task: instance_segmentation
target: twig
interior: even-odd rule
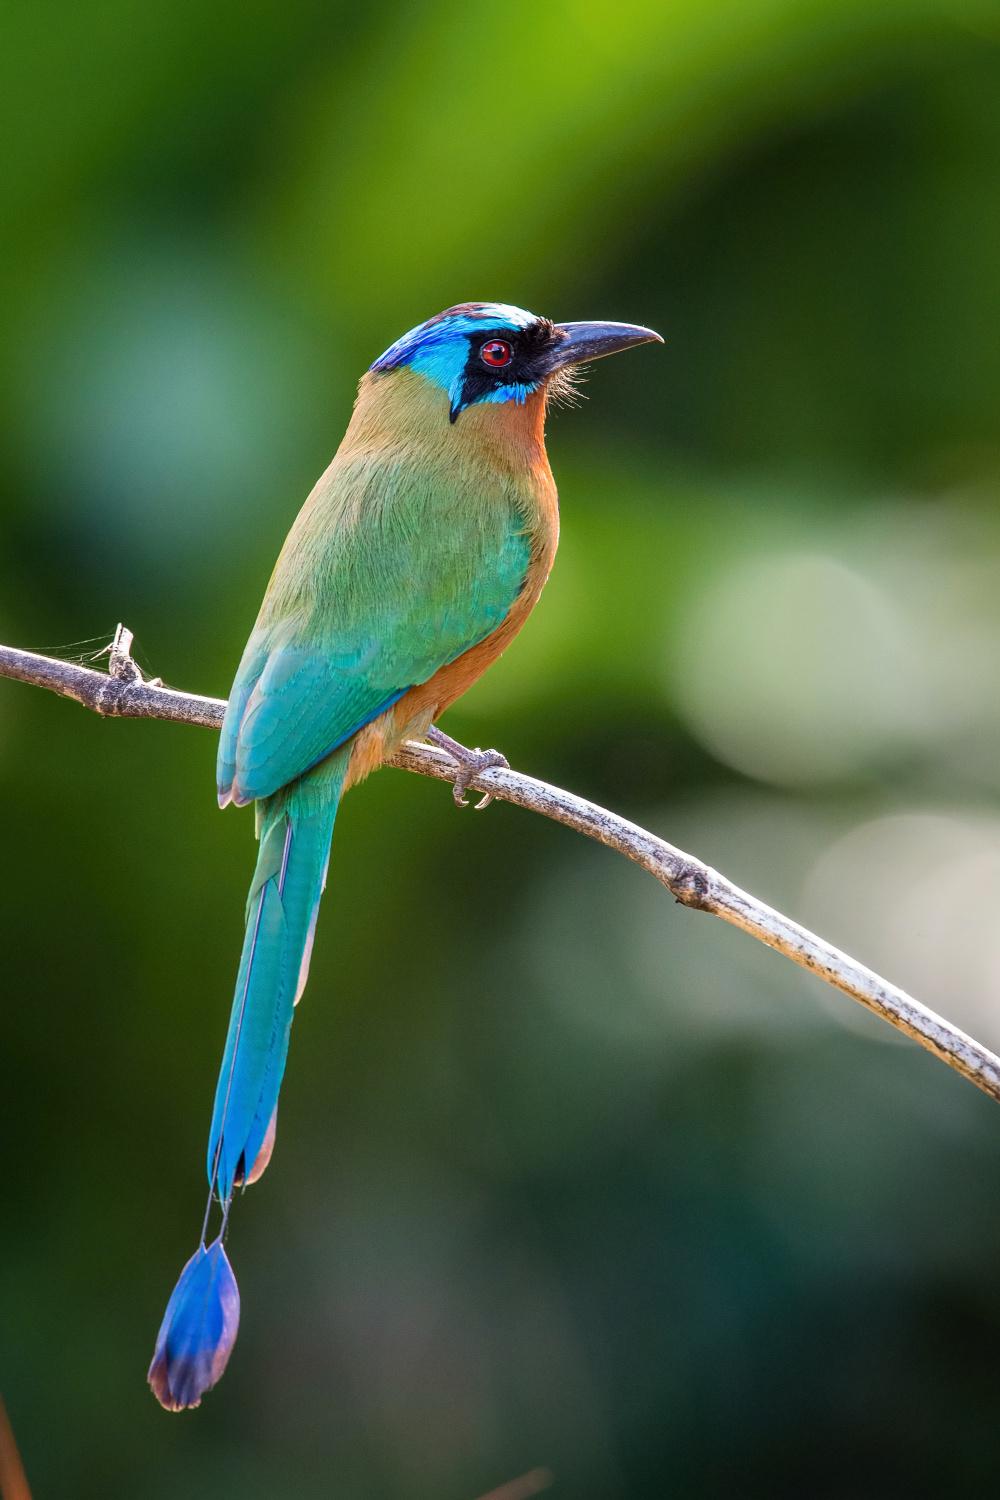
[[[582,798],[512,770],[496,767],[484,771],[471,781],[472,788],[549,817],[618,851],[657,878],[683,905],[721,917],[830,983],[913,1039],[1000,1102],[1000,1058],[898,988],[787,917],[737,887],[718,872],[642,828]],[[125,674],[136,667],[128,654],[132,635],[119,626],[110,660],[114,675],[0,645],[0,674],[64,694],[103,715],[157,718],[220,728],[226,702],[179,692]],[[460,768],[447,754],[426,744],[407,742],[388,765],[454,783]]]
[[[32,1500],[27,1478],[20,1457],[11,1425],[1,1398],[0,1400],[0,1500]]]
[[[193,724],[219,729],[226,705],[219,700],[174,691],[160,685],[159,679],[146,683],[130,654],[132,634],[119,625],[109,658],[110,675],[69,662],[7,647],[0,646],[0,675],[46,688],[73,699],[104,716],[149,717]]]

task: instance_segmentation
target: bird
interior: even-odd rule
[[[270,1160],[294,1008],[305,988],[337,811],[342,796],[410,739],[443,745],[459,764],[454,799],[463,806],[468,785],[485,767],[508,764],[499,751],[468,750],[436,727],[436,719],[483,674],[516,636],[539,599],[557,551],[560,509],[543,437],[547,406],[567,392],[579,365],[662,337],[646,327],[618,322],[554,322],[507,303],[471,302],[453,306],[408,331],[377,358],[361,379],[351,420],[336,455],[308,497],[281,550],[229,696],[218,751],[219,805],[255,805],[259,853],[247,901],[245,935],[206,1151],[209,1196],[200,1244],[182,1272],[163,1318],[148,1379],[162,1406],[173,1411],[196,1406],[225,1369],[239,1326],[239,1292],[224,1246],[234,1191],[258,1180]],[[212,1201],[221,1205],[222,1227],[205,1245]]]

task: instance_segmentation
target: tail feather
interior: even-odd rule
[[[234,1180],[236,1186],[250,1185],[258,1180],[263,1174],[270,1161],[276,1137],[277,1117],[278,1109],[276,1104],[262,1145],[248,1172],[243,1177],[238,1173]],[[244,1169],[246,1164],[244,1155],[243,1163]]]
[[[294,783],[258,804],[259,856],[247,904],[247,927],[221,1071],[217,1087],[208,1152],[208,1176],[225,1203],[235,1184],[259,1177],[271,1153],[278,1095],[284,1070],[293,1010],[305,984],[321,893],[325,884],[332,831],[350,752],[346,748]]]

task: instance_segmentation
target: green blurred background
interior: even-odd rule
[[[341,437],[358,374],[400,332],[454,301],[497,298],[560,318],[623,318],[653,325],[667,342],[595,366],[583,405],[549,423],[565,531],[552,582],[521,639],[445,721],[453,734],[652,826],[911,989],[990,1045],[1000,1046],[1000,4],[995,0],[448,0],[354,6],[332,0],[20,0],[0,17],[0,641],[84,655],[126,621],[144,667],[179,687],[225,696],[284,531]],[[101,720],[38,690],[0,682],[3,980],[0,1016],[0,1380],[37,1500],[466,1500],[543,1463],[567,1500],[994,1496],[1000,1391],[1000,1111],[966,1082],[745,936],[683,909],[619,857],[506,805],[459,815],[443,786],[387,770],[350,796],[340,818],[309,990],[294,1030],[274,1163],[234,1213],[230,1247],[245,1310],[229,1373],[196,1414],[166,1416],[143,1381],[162,1309],[201,1224],[204,1144],[255,850],[251,814],[215,810],[213,735],[189,727]]]

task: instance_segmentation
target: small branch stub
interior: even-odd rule
[[[575,795],[500,765],[479,772],[468,783],[472,789],[551,818],[608,846],[647,870],[686,907],[715,915],[740,928],[845,993],[919,1043],[996,1100],[1000,1101],[1000,1058],[953,1025],[841,951],[727,880],[720,873],[637,825]],[[0,675],[50,689],[106,716],[150,717],[220,729],[226,707],[225,701],[175,691],[154,680],[147,683],[131,657],[132,633],[120,625],[108,652],[111,674],[0,645]],[[464,770],[449,754],[430,745],[407,742],[387,764],[455,784]]]
[[[113,641],[108,649],[109,661],[109,675],[117,681],[133,684],[142,682],[143,678],[141,670],[131,657],[131,649],[134,638],[132,632],[119,622]]]

